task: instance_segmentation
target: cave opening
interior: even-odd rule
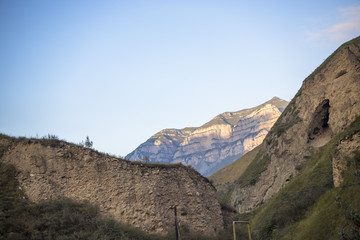
[[[330,103],[329,99],[325,99],[317,106],[313,115],[312,120],[310,123],[308,133],[308,139],[309,141],[318,138],[330,130],[329,123],[328,125],[329,119],[329,115]]]

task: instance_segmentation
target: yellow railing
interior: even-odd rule
[[[249,237],[249,240],[251,240],[251,232],[250,225],[249,221],[233,221],[233,232],[234,240],[236,240],[236,236],[235,225],[236,223],[247,224]]]

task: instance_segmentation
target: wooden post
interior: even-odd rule
[[[176,240],[181,240],[181,237],[178,225],[177,216],[177,210],[175,205],[174,209],[175,221],[175,230]]]
[[[233,232],[234,240],[236,240],[236,234],[235,225],[235,221],[233,221]]]

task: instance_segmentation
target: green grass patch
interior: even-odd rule
[[[245,154],[240,158],[234,162],[225,167],[211,175],[209,178],[214,184],[218,192],[218,195],[219,199],[226,193],[247,168],[251,162],[256,156],[259,151],[260,147],[257,147]]]
[[[234,189],[235,185],[231,185],[233,186],[229,186],[228,190],[224,192],[220,197],[218,194],[218,197],[220,204],[226,205],[230,205],[230,199]]]
[[[267,166],[270,161],[270,157],[267,155],[263,156],[262,152],[259,152],[259,146],[251,151],[235,162],[216,173],[209,179],[213,180],[218,191],[217,194],[219,201],[222,204],[229,205],[231,196],[235,187],[235,185],[239,184],[243,187],[249,185],[254,185],[258,180],[261,173],[266,170]]]
[[[344,210],[338,209],[336,197],[332,191],[341,191],[339,190],[334,190],[332,175],[332,158],[335,154],[337,142],[360,131],[360,118],[358,117],[347,130],[333,138],[330,142],[321,148],[317,153],[312,156],[303,164],[299,174],[283,189],[264,205],[255,211],[255,214],[251,221],[257,239],[330,239],[323,236],[336,236],[340,230],[338,226],[344,226],[343,234],[352,234],[350,226],[345,224],[348,220],[344,219],[338,220],[334,218],[339,215],[344,214]],[[348,190],[341,192],[340,197],[341,201],[347,202],[347,206],[351,206],[349,212],[355,212],[355,217],[359,208],[353,206],[355,200],[359,206],[360,201],[354,199],[360,199],[359,183],[360,165],[360,153],[355,153],[355,157],[349,161],[349,168],[344,177],[344,183],[340,189],[344,189],[348,185],[352,186]],[[330,224],[328,230],[320,231],[325,224]],[[315,231],[319,231],[318,235],[313,235]],[[328,231],[328,235],[324,235],[320,234]],[[313,216],[314,220],[310,220],[309,216]],[[319,207],[323,205],[323,210]],[[320,217],[322,222],[318,222]]]
[[[258,210],[258,212],[252,222],[253,225],[257,226],[257,234],[259,239],[278,239],[287,231],[289,226],[302,218],[310,206],[312,206],[321,195],[329,189],[332,188],[332,177],[331,156],[327,154],[316,154],[308,163],[303,171],[270,201]]]
[[[308,216],[297,224],[291,232],[284,236],[284,239],[337,239],[360,239],[360,173],[360,152],[356,151],[353,158],[348,159],[348,168],[345,172],[345,177],[341,186],[337,188],[329,190],[322,196],[319,199],[309,212]]]
[[[122,239],[127,240],[146,239],[150,240],[165,239],[164,237],[152,234],[147,234],[140,230],[131,226],[119,223],[112,219],[106,219],[101,217],[97,208],[85,201],[81,202],[76,202],[70,199],[64,198],[65,199],[43,201],[36,204],[32,203],[28,203],[20,207],[14,208],[7,212],[7,218],[2,219],[0,233],[1,238],[8,239],[83,239]]]
[[[255,158],[249,165],[237,181],[237,184],[241,185],[240,186],[240,187],[244,187],[250,185],[255,185],[256,183],[259,179],[261,173],[266,170],[269,163],[270,163],[271,157],[270,155],[263,154],[263,152],[259,151],[261,152],[258,152]]]

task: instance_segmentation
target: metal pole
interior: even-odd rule
[[[234,240],[236,240],[236,236],[235,225],[235,221],[233,221],[233,232]]]
[[[251,240],[251,234],[250,223],[247,224],[248,228],[249,240]]]
[[[248,221],[233,221],[233,230],[234,240],[236,240],[236,236],[235,225],[237,223],[242,223],[247,224],[249,237],[249,240],[251,240],[251,235],[250,222]]]

